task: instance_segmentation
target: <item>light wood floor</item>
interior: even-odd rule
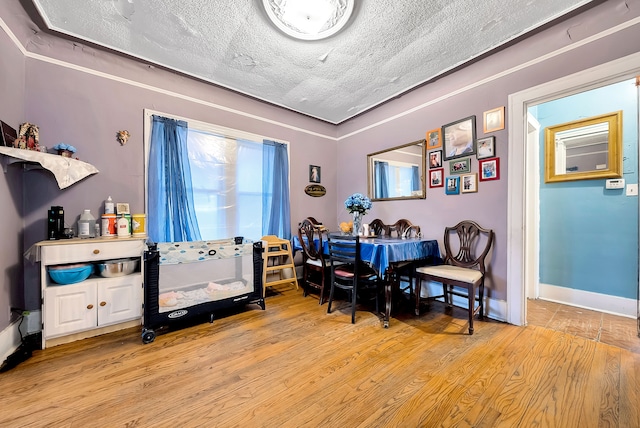
[[[389,330],[381,328],[380,319],[366,310],[358,311],[355,326],[350,323],[347,307],[328,315],[315,296],[302,297],[302,291],[276,285],[264,312],[255,305],[221,319],[158,336],[152,344],[142,345],[138,329],[130,329],[35,352],[33,357],[0,376],[0,427],[432,427],[436,426],[483,427],[640,427],[640,354],[615,346],[538,326],[517,327],[490,320],[476,322],[474,336],[467,335],[466,312],[455,310],[446,314],[442,305],[436,302],[419,318],[409,311],[394,314]]]

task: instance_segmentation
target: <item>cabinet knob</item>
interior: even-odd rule
[[[98,304],[102,307],[104,307],[106,304],[106,302],[103,301]]]
[[[93,309],[93,305],[92,304],[88,304],[90,305],[87,305],[87,309]]]
[[[97,254],[96,255],[100,253],[100,250],[98,249],[94,249],[93,252],[93,254]]]

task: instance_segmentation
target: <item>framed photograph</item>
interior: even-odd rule
[[[478,178],[476,173],[471,174],[466,174],[461,176],[461,193],[472,193],[477,192],[477,188]]]
[[[441,130],[439,128],[427,132],[426,134],[427,150],[429,150],[439,148],[442,146],[441,134]]]
[[[17,137],[17,131],[6,123],[0,120],[1,134],[1,140],[2,146],[10,147],[14,147],[14,142]]]
[[[443,187],[444,185],[444,171],[443,167],[438,169],[434,169],[430,171],[429,172],[430,176],[429,185],[430,188]]]
[[[116,214],[120,215],[121,214],[130,214],[130,208],[128,203],[117,203],[116,206]]]
[[[484,133],[488,133],[504,129],[505,113],[505,107],[503,106],[484,112],[483,129]]]
[[[495,137],[493,136],[482,138],[483,139],[478,139],[476,144],[477,148],[477,159],[482,159],[486,158],[495,157]]]
[[[450,195],[456,195],[460,193],[460,176],[451,177],[451,176],[446,178],[446,181],[445,194]]]
[[[447,160],[472,155],[476,153],[476,147],[475,143],[476,137],[476,116],[471,116],[466,118],[453,122],[442,127],[442,132],[444,148],[444,159]]]
[[[470,158],[466,158],[464,159],[459,159],[451,161],[449,163],[450,174],[461,174],[470,172],[471,166]]]
[[[309,165],[309,181],[313,183],[321,183],[321,167],[319,166],[313,165]]]
[[[479,160],[480,181],[498,180],[500,177],[499,158],[494,158]]]
[[[434,150],[436,151],[429,152],[429,169],[436,168],[441,168],[442,166],[442,150]]]

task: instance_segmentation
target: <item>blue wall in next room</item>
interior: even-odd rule
[[[532,109],[541,125],[540,155],[541,163],[540,178],[540,283],[628,298],[636,298],[638,283],[638,196],[627,197],[624,190],[606,190],[604,179],[575,181],[556,183],[544,183],[544,131],[546,127],[615,111],[623,110],[623,171],[626,184],[638,182],[638,133],[638,95],[634,81],[625,81],[545,103]]]

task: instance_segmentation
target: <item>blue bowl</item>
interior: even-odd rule
[[[93,271],[93,264],[76,264],[65,267],[66,266],[49,267],[48,272],[51,279],[58,284],[64,285],[77,283],[83,281],[89,277]]]

